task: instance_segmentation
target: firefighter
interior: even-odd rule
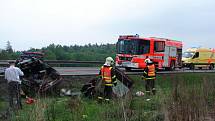
[[[107,57],[106,60],[105,64],[101,67],[99,75],[101,76],[104,86],[103,98],[102,96],[98,97],[100,101],[101,100],[105,99],[105,101],[109,101],[112,97],[112,91],[113,93],[112,88],[114,85],[115,87],[117,83],[116,79],[115,70],[113,67],[114,63],[114,61],[112,57]]]
[[[155,81],[156,75],[155,70],[155,66],[151,60],[147,60],[149,61],[146,61],[146,65],[147,65],[145,69],[144,70],[143,77],[145,80],[145,84],[146,94],[149,95],[151,94],[151,91],[154,96],[156,92],[155,85]]]
[[[148,61],[151,61],[149,57],[147,55],[146,58],[144,62],[147,64]]]

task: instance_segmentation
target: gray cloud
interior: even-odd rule
[[[153,36],[171,38],[181,40],[185,43],[185,48],[193,46],[199,46],[214,47],[215,43],[214,39],[215,17],[215,6],[215,1],[209,0],[182,0],[178,1],[168,0],[152,0],[148,1],[136,0],[112,0],[101,2],[94,0],[90,3],[92,7],[88,7],[83,0],[81,2],[73,1],[69,2],[65,0],[61,2],[53,0],[53,2],[50,1],[43,4],[43,0],[38,0],[38,2],[34,2],[33,0],[18,2],[19,0],[0,1],[0,48],[3,48],[6,41],[10,40],[13,47],[17,50],[27,49],[31,47],[39,48],[47,45],[53,43],[66,45],[75,44],[100,43],[115,43],[119,34],[139,34],[146,37]]]

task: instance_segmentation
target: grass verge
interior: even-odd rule
[[[140,91],[144,91],[144,81],[141,80],[140,76],[130,76],[135,82],[133,87],[128,95],[122,98],[112,100],[112,102],[99,104],[96,100],[88,99],[80,97],[68,97],[60,98],[58,97],[38,98],[35,104],[31,105],[24,105],[24,109],[17,112],[15,114],[12,118],[13,121],[80,121],[169,121],[197,121],[209,119],[214,119],[213,114],[215,107],[215,79],[214,74],[179,74],[175,75],[163,75],[157,76],[156,84],[157,92],[156,96],[145,97],[147,96],[139,97],[134,96],[135,92]],[[151,99],[150,101],[146,101],[147,97]]]

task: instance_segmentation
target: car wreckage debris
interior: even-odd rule
[[[121,97],[127,94],[129,90],[132,86],[133,84],[133,80],[130,78],[122,71],[119,68],[115,67],[114,67],[116,74],[117,81],[117,85],[113,87],[113,92],[116,98],[117,97]],[[85,97],[90,97],[88,98],[97,97],[99,94],[100,96],[103,92],[102,79],[98,77],[96,77],[85,84],[83,85],[81,91]]]
[[[61,82],[62,78],[58,72],[49,65],[43,61],[43,53],[35,52],[24,52],[20,57],[20,58],[16,60],[16,66],[20,68],[24,73],[24,77],[22,77],[22,84],[21,86],[23,91],[25,95],[31,96],[35,96],[36,92],[38,94],[45,94],[49,92],[53,93],[54,90],[55,92],[58,90],[55,90],[56,86]]]

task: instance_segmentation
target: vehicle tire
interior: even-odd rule
[[[125,67],[125,69],[127,72],[131,71],[131,67]]]
[[[210,64],[209,69],[212,70],[214,69],[214,65],[212,64]]]
[[[169,67],[165,67],[165,71],[170,71],[170,68]]]
[[[176,62],[172,61],[171,60],[170,67],[166,67],[165,70],[166,71],[174,71],[175,69],[175,63]]]
[[[190,64],[189,68],[191,69],[189,70],[194,70],[195,69],[195,65],[194,64]]]

